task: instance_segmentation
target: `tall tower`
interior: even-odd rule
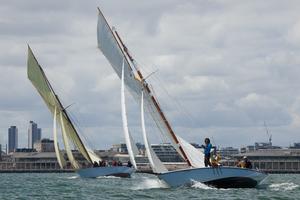
[[[18,130],[16,126],[11,126],[8,130],[8,152],[12,152],[16,149],[18,148]]]
[[[34,146],[34,143],[40,141],[41,139],[41,135],[42,131],[40,127],[39,129],[37,125],[35,122],[31,121],[29,122],[28,135],[28,148],[32,148],[33,150]]]

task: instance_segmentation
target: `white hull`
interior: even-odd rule
[[[180,170],[172,171],[164,173],[159,174],[158,177],[172,187],[176,187],[186,185],[190,185],[195,181],[203,183],[209,185],[220,188],[246,188],[255,187],[268,176],[264,173],[256,170],[242,168],[232,167],[218,167],[216,168],[195,168]]]
[[[107,176],[126,177],[130,177],[133,172],[135,171],[134,168],[132,168],[124,166],[111,166],[107,167],[100,167],[86,168],[78,170],[77,172],[81,178],[94,178],[102,176]]]

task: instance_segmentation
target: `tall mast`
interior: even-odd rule
[[[182,147],[181,146],[170,124],[162,110],[159,105],[158,102],[152,94],[153,94],[150,89],[140,70],[137,67],[133,58],[129,53],[127,48],[124,44],[117,31],[111,29],[109,25],[108,26],[119,47],[120,48],[131,71],[133,71],[131,67],[130,63],[132,63],[140,80],[141,80],[142,85],[146,92],[150,95],[151,99],[163,122],[167,128],[169,133],[171,136],[176,145],[178,145],[179,150],[182,155],[184,159],[188,164],[190,166],[192,166],[191,163]],[[98,7],[99,15],[100,13],[106,22],[108,24],[106,19]]]

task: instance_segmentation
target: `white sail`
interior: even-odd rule
[[[71,148],[69,144],[68,137],[68,135],[66,131],[66,128],[63,116],[63,114],[64,113],[60,112],[60,120],[62,132],[63,140],[65,148],[68,158],[70,162],[73,167],[73,168],[78,169],[79,169],[79,166],[76,160],[75,160],[71,150]]]
[[[122,116],[123,128],[125,139],[126,144],[130,160],[135,169],[137,169],[136,161],[135,160],[135,156],[133,150],[133,146],[136,144],[132,144],[132,140],[130,140],[129,130],[128,129],[127,116],[126,112],[125,97],[124,77],[124,65],[123,63],[122,70],[121,88],[121,98]]]
[[[58,145],[57,132],[57,108],[55,107],[54,111],[53,128],[54,145],[56,155],[60,168],[62,169],[66,166],[66,162],[61,151],[60,150]]]
[[[178,135],[177,137],[181,146],[184,150],[185,151],[187,156],[188,156],[190,163],[191,161],[192,166],[198,168],[205,167],[204,162],[204,154],[201,150],[197,149],[189,143],[180,137]]]
[[[131,134],[132,133],[128,130],[129,131],[129,135],[132,146],[132,151],[134,156],[137,157],[135,156],[139,155],[139,150],[138,149],[135,141]]]
[[[157,100],[153,95],[147,83],[144,79],[141,73],[137,68],[133,59],[129,54],[126,47],[122,42],[116,31],[113,31],[108,24],[101,11],[99,10],[97,29],[97,33],[98,45],[99,48],[110,63],[117,75],[121,78],[122,74],[122,65],[124,65],[124,81],[129,90],[134,98],[139,102],[141,95],[140,91],[144,90],[145,92],[144,97],[145,101],[145,105],[160,131],[169,138],[170,142],[181,156],[189,163],[186,156],[179,143],[166,117],[161,109]]]
[[[163,173],[168,171],[167,169],[159,159],[155,153],[152,149],[150,145],[148,140],[145,126],[144,113],[144,100],[143,93],[142,91],[141,104],[141,121],[143,137],[144,142],[148,159],[151,167],[154,173]]]

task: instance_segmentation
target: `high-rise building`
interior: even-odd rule
[[[28,135],[28,148],[32,148],[33,149],[34,147],[34,143],[40,141],[41,139],[42,132],[41,128],[38,128],[37,124],[35,122],[31,121],[29,122]]]
[[[8,152],[12,152],[16,149],[18,148],[18,130],[16,126],[11,126],[8,130]]]

